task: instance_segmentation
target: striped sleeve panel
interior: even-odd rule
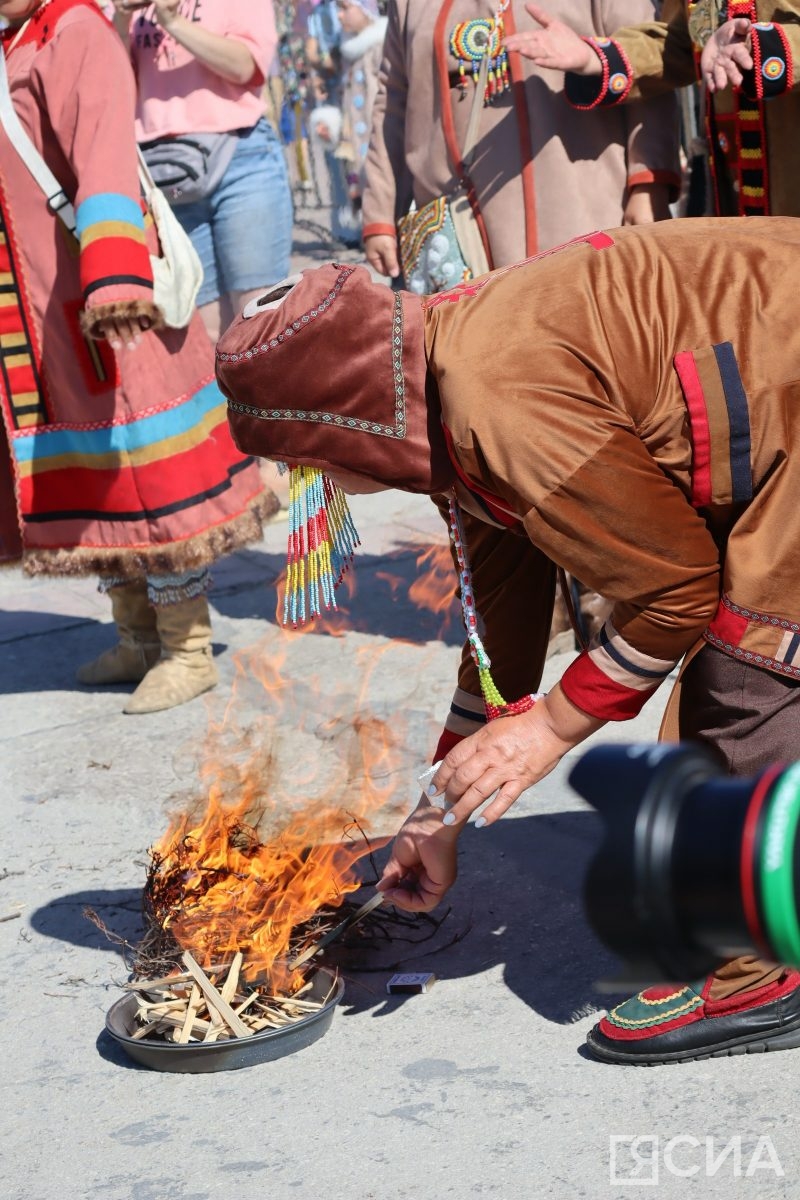
[[[561,679],[561,686],[568,699],[584,712],[603,720],[625,720],[635,717],[648,699],[675,667],[676,662],[654,658],[632,647],[607,620],[593,648],[579,656],[567,669]]]
[[[129,287],[153,289],[153,277],[149,252],[147,247],[143,214],[138,203],[126,195],[108,192],[90,196],[79,205],[76,214],[76,232],[80,242],[80,267],[81,283],[84,299],[88,301],[92,294],[102,288],[113,287],[124,289]]]
[[[458,687],[455,691],[450,710],[445,725],[445,730],[462,738],[468,736],[479,729],[486,721],[485,705],[482,697],[473,695]]]

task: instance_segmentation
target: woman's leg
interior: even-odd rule
[[[222,316],[222,294],[219,269],[213,239],[213,209],[211,197],[191,204],[176,205],[173,210],[181,225],[190,238],[203,266],[203,279],[197,300],[197,306],[211,341],[216,344],[224,327]]]
[[[218,264],[220,293],[229,296],[235,315],[249,298],[288,275],[290,268],[293,211],[288,175],[282,146],[273,129],[264,119],[242,138],[222,181],[212,197],[212,233],[215,259]]]

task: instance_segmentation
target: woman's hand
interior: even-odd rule
[[[635,186],[630,189],[623,216],[623,225],[635,225],[646,224],[672,218],[669,206],[669,188],[666,184],[650,183]]]
[[[603,726],[604,722],[577,709],[557,685],[550,693],[537,701],[533,708],[522,714],[496,719],[464,740],[447,754],[428,789],[428,795],[443,795],[451,807],[443,819],[444,824],[462,828],[472,813],[482,806],[494,792],[498,792],[475,823],[477,827],[491,824],[504,815],[523,792],[548,774],[566,752]]]
[[[170,26],[180,14],[180,0],[153,0],[156,20],[162,28],[168,29]]]
[[[398,258],[397,239],[389,234],[375,234],[364,238],[365,255],[370,264],[379,274],[393,278],[397,278],[400,274],[400,267]]]
[[[143,316],[135,318],[105,317],[97,322],[95,336],[99,339],[105,338],[113,350],[118,351],[126,347],[130,350],[134,350],[141,342],[143,334],[151,328],[152,322],[149,317]]]
[[[532,3],[526,3],[525,8],[530,15],[543,29],[517,32],[508,36],[503,44],[508,51],[517,51],[540,67],[564,71],[569,71],[584,75],[598,75],[602,73],[602,65],[599,57],[583,39],[571,27],[553,17],[545,10]]]
[[[443,824],[441,810],[434,808],[423,797],[418,807],[408,818],[396,836],[390,856],[377,887],[391,903],[408,911],[427,911],[437,906],[457,876],[457,830]]]
[[[753,70],[753,61],[751,50],[751,22],[746,18],[738,18],[728,21],[719,26],[707,41],[701,56],[701,77],[710,92],[724,90],[728,85],[739,87],[742,82],[742,71]]]

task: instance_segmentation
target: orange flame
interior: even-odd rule
[[[409,598],[416,607],[426,610],[445,619],[444,624],[448,624],[455,610],[454,593],[456,577],[450,550],[446,544],[432,544],[417,555],[418,578],[409,586]]]
[[[338,696],[327,719],[318,689],[288,683],[277,663],[273,645],[291,635],[278,633],[270,639],[272,652],[237,656],[237,685],[219,721],[211,728],[201,769],[202,794],[191,810],[178,815],[151,853],[155,870],[151,878],[156,919],[206,967],[228,959],[239,949],[245,956],[244,976],[277,992],[292,992],[302,978],[286,966],[293,931],[323,908],[335,906],[361,885],[355,865],[371,849],[359,830],[369,828],[371,816],[397,801],[398,779],[408,782],[398,760],[398,735],[385,722],[363,711],[363,700]],[[257,681],[261,708],[266,694],[269,710],[253,727],[244,730],[238,721],[245,693]],[[288,743],[292,759],[290,773],[285,773],[278,759]],[[303,729],[303,706],[312,707],[316,728]],[[371,838],[373,849],[389,839]]]

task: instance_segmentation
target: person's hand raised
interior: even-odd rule
[[[725,22],[711,35],[702,51],[701,60],[701,77],[710,92],[722,90],[729,86],[738,87],[742,84],[742,72],[752,70],[753,62],[751,51],[751,22],[746,18],[738,18]]]
[[[538,30],[519,31],[506,37],[504,44],[507,50],[518,52],[541,67],[587,75],[601,74],[602,66],[599,58],[581,36],[563,22],[551,16],[548,11],[532,3],[526,3],[525,7],[528,13],[542,28]]]
[[[155,16],[158,23],[162,28],[167,29],[180,15],[180,0],[154,0]]]

